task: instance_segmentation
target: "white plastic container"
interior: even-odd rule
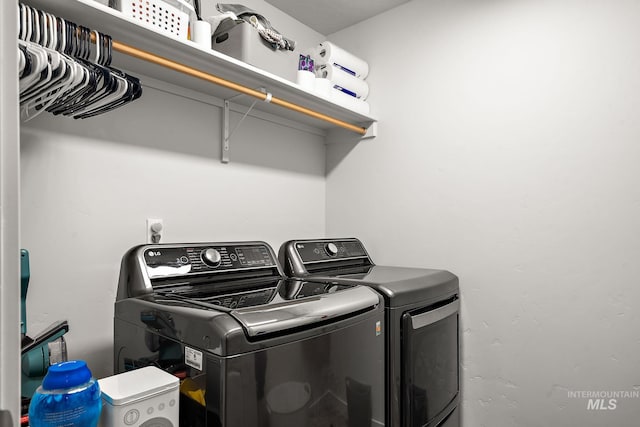
[[[138,426],[149,423],[145,425],[158,425],[179,427],[179,379],[172,375],[158,368],[150,366],[98,380],[102,394],[103,405],[100,426],[105,427]]]
[[[125,15],[131,18],[140,25],[150,27],[168,36],[184,40],[188,39],[190,20],[195,20],[195,10],[188,0],[109,0],[109,6],[120,11]]]
[[[293,51],[283,50],[274,50],[267,46],[255,28],[249,24],[244,22],[233,27],[226,33],[217,36],[212,42],[212,48],[218,51],[268,72],[295,83],[298,69],[298,53]]]

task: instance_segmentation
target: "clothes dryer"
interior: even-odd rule
[[[281,245],[279,259],[287,275],[303,280],[323,281],[335,285],[365,285],[379,292],[385,299],[386,409],[388,427],[459,427],[458,403],[460,399],[459,376],[459,286],[457,276],[446,270],[375,265],[361,242],[353,238],[338,239],[292,240]]]

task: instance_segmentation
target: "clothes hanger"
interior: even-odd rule
[[[34,27],[39,29],[31,32],[31,42],[22,41],[21,47],[25,53],[31,52],[39,62],[41,58],[46,60],[51,66],[51,73],[46,72],[45,68],[38,76],[39,69],[22,74],[21,105],[29,104],[29,108],[39,104],[33,100],[51,99],[53,94],[62,89],[66,88],[71,79],[71,60],[64,57],[51,48],[56,42],[56,21],[52,16],[40,11],[32,14],[28,7],[24,7],[20,9],[28,18],[19,21],[25,25],[20,32],[21,37],[29,34],[28,27]],[[24,78],[27,74],[31,75],[29,79]],[[30,20],[33,15],[34,21]],[[30,113],[28,117],[33,117]]]
[[[78,118],[85,118],[90,117],[110,111],[134,100],[138,98],[142,95],[142,87],[140,80],[113,67],[108,67],[119,80],[121,85],[120,89],[101,102],[99,107],[85,112],[73,117]],[[101,46],[100,52],[96,56],[96,61],[106,65],[110,64],[112,57],[112,40],[110,36],[95,32],[96,40],[96,44]]]
[[[66,99],[74,93],[85,87],[90,88],[94,87],[91,73],[88,69],[78,62],[72,60],[74,72],[74,80],[71,91],[72,92],[63,94]],[[60,30],[60,26],[64,25],[64,21],[57,17],[57,30],[56,32],[62,40],[58,40],[56,44],[57,50],[62,51],[66,46],[66,37],[62,36],[66,33]]]
[[[99,98],[91,107],[75,112],[80,114],[73,117],[80,118],[84,118],[100,114],[122,105],[140,96],[141,90],[141,86],[139,80],[119,70],[112,67],[106,67],[110,72],[115,84],[112,88],[110,92],[105,92],[105,95]],[[98,50],[94,62],[106,64],[111,61],[111,50],[112,42],[110,37],[105,36],[98,32],[95,32],[96,44]],[[106,55],[101,52],[107,52]]]
[[[82,98],[72,109],[65,114],[71,115],[84,110],[92,104],[98,102],[111,93],[117,88],[118,84],[111,72],[105,67],[90,61],[87,56],[81,56],[85,51],[80,48],[80,44],[86,41],[89,37],[87,30],[83,27],[79,29],[75,41],[76,58],[87,67],[95,71],[98,77],[95,91]]]
[[[44,50],[47,54],[49,62],[52,66],[52,73],[49,79],[40,83],[23,94],[21,98],[21,116],[26,121],[30,120],[37,116],[56,100],[60,93],[64,92],[70,87],[74,80],[73,69],[73,60],[50,48],[56,44],[56,20],[52,19],[43,12],[37,11],[38,20],[36,24],[41,29],[35,34],[39,35],[40,48]]]
[[[101,35],[96,31],[96,57],[93,62],[90,62],[88,57],[83,57],[82,59],[89,62],[94,66],[103,70],[107,73],[102,89],[91,98],[85,101],[83,105],[73,111],[74,116],[77,115],[89,114],[98,110],[102,110],[104,106],[108,105],[117,100],[127,93],[129,84],[127,80],[119,73],[98,63],[100,56],[100,44]],[[81,38],[90,43],[90,32],[83,31],[85,36]]]
[[[22,3],[19,3],[18,12],[18,19],[19,29],[18,38],[22,40],[26,39],[25,38],[25,30],[26,24],[25,20],[26,20],[24,11],[25,7]]]
[[[43,111],[81,118],[92,117],[106,112],[139,98],[142,93],[142,85],[138,79],[110,66],[112,58],[112,37],[94,31],[95,41],[95,50],[92,54],[91,30],[87,28],[19,3],[18,13],[19,29],[18,35],[19,43],[18,61],[21,115],[24,120],[31,120]]]
[[[42,49],[31,43],[26,41],[20,40],[18,44],[22,45],[29,56],[32,66],[29,74],[26,74],[19,82],[19,91],[21,96],[27,90],[49,74],[49,65],[47,56]]]
[[[70,58],[65,58],[52,48],[57,40],[56,20],[52,15],[48,16],[43,12],[35,10],[25,5],[19,4],[19,21],[20,25],[19,38],[19,47],[25,58],[25,68],[21,71],[20,86],[20,100],[22,107],[23,117],[33,118],[36,114],[32,111],[40,110],[45,106],[44,102],[50,102],[54,100],[58,92],[66,89],[72,81],[72,71]]]
[[[21,10],[21,30],[20,34],[23,38],[19,41],[29,56],[34,66],[32,67],[31,72],[24,76],[19,83],[19,90],[21,95],[40,81],[46,78],[50,73],[48,59],[46,55],[39,46],[31,41],[33,34],[32,30],[34,18],[31,7],[25,6]]]
[[[30,41],[31,35],[31,9],[30,7],[25,5],[24,9],[25,13],[25,32],[23,40],[28,41]]]
[[[47,51],[45,47],[38,47],[35,49],[42,49],[42,51],[46,56],[47,65],[46,72],[41,73],[37,80],[27,88],[20,93],[20,102],[23,103],[32,99],[42,93],[47,91],[48,87],[55,84],[65,72],[67,68],[66,64],[57,53]]]
[[[25,53],[18,46],[18,72],[19,78],[22,76],[25,69],[26,64]]]
[[[57,100],[51,104],[47,111],[54,112],[58,109],[62,108],[68,103],[84,94],[85,92],[93,89],[93,80],[90,69],[89,71],[81,64],[69,55],[72,51],[73,47],[71,35],[73,28],[72,23],[60,18],[55,18],[57,38],[56,49],[72,63],[72,73],[74,78],[70,89],[61,94]]]
[[[114,84],[113,79],[107,70],[87,60],[86,53],[87,49],[81,47],[81,43],[87,43],[87,29],[83,27],[79,27],[72,23],[68,23],[68,27],[72,31],[67,31],[67,35],[71,35],[67,41],[67,47],[66,51],[73,55],[75,59],[90,73],[91,79],[91,85],[78,93],[74,96],[65,100],[64,104],[57,104],[52,111],[55,114],[72,115],[77,111],[84,108],[107,94],[111,91]],[[81,53],[85,57],[80,57]]]

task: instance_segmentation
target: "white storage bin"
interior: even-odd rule
[[[218,51],[290,81],[295,82],[298,68],[298,58],[299,54],[294,51],[282,50],[283,49],[275,50],[271,49],[266,42],[262,39],[257,30],[247,23],[243,22],[235,26],[225,33],[219,35],[212,40],[212,48]]]
[[[168,36],[185,40],[188,39],[190,19],[195,18],[195,10],[191,4],[184,0],[109,0],[109,6],[120,11],[127,16],[132,18],[141,25],[151,27]]]
[[[158,368],[150,366],[98,380],[102,395],[103,406],[99,426],[104,427],[113,427],[151,425],[160,425],[168,427],[179,427],[179,379],[172,375]]]

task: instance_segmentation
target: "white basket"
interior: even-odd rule
[[[153,28],[168,36],[181,39],[187,39],[189,32],[189,22],[191,14],[195,15],[195,11],[191,5],[182,0],[110,0],[110,7],[117,9],[143,26],[148,26]]]

